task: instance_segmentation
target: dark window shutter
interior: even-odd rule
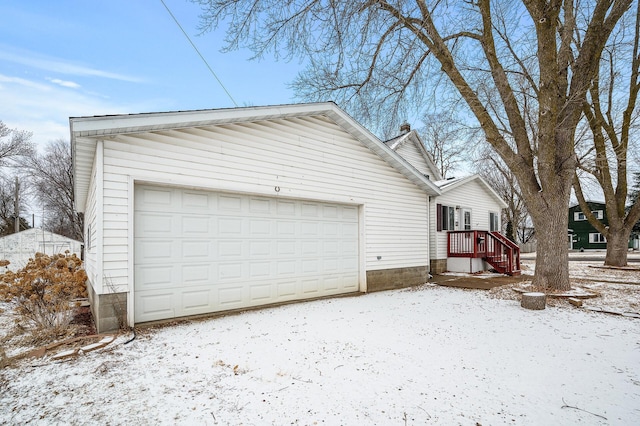
[[[442,206],[441,204],[437,204],[436,211],[436,217],[437,227],[437,231],[442,231]]]

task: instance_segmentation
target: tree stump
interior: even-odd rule
[[[546,293],[531,292],[529,293],[523,293],[522,295],[521,306],[526,309],[537,310],[541,310],[545,309],[546,301]]]

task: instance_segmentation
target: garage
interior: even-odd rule
[[[441,194],[434,183],[336,105],[332,102],[273,106],[78,117],[70,119],[75,206],[84,216],[85,266],[88,294],[98,332],[114,331],[124,323],[132,327],[138,323],[248,308],[357,292],[364,293],[422,284],[427,280],[429,267],[429,197]]]
[[[358,206],[241,194],[136,184],[134,200],[134,277],[135,323],[215,312],[355,292],[359,291]]]

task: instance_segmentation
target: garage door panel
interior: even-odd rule
[[[155,187],[154,188],[148,187],[144,187],[146,188],[141,188],[137,195],[139,202],[151,208],[156,207],[156,208],[160,207],[171,208],[174,204],[172,201],[174,195],[174,191],[172,189]]]
[[[358,254],[358,243],[353,241],[345,241],[340,244],[340,250],[342,255],[349,256],[357,256]]]
[[[255,241],[249,241],[248,246],[249,248],[248,255],[250,258],[261,257],[273,257],[273,250],[274,252],[272,241],[268,240],[259,240]]]
[[[356,272],[358,271],[358,267],[357,262],[358,258],[355,256],[348,256],[340,258],[341,264],[341,271],[343,271],[347,273],[350,272]]]
[[[277,216],[295,216],[297,211],[296,207],[296,203],[293,201],[276,200],[276,212]]]
[[[175,245],[172,240],[148,239],[140,239],[135,248],[135,257],[146,263],[151,263],[155,262],[160,263],[172,260],[176,255],[174,251]]]
[[[218,210],[221,212],[242,213],[242,196],[239,196],[223,194],[218,197]]]
[[[267,278],[273,275],[272,268],[272,262],[267,261],[263,262],[251,261],[249,268],[249,279],[262,279]]]
[[[243,230],[243,219],[236,217],[219,217],[217,221],[218,224],[217,229],[217,234],[222,237],[235,237],[240,238],[244,235]]]
[[[182,241],[175,241],[173,244],[179,248],[180,257],[186,261],[193,260],[191,261],[214,260],[213,253],[215,252],[211,241],[207,240],[184,240]]]
[[[251,213],[266,214],[271,214],[272,204],[273,199],[265,198],[250,197],[249,200],[249,210]]]
[[[233,286],[224,286],[218,289],[218,300],[220,305],[226,307],[223,309],[232,309],[242,307],[243,297],[243,292],[245,291],[245,287],[240,284]]]
[[[217,281],[221,282],[234,281],[244,278],[243,276],[244,266],[245,266],[244,262],[236,262],[232,263],[225,263],[219,264],[218,269]]]
[[[217,247],[216,253],[218,258],[226,260],[234,259],[241,260],[243,257],[243,245],[244,245],[242,240],[218,240],[213,242]]]
[[[176,217],[170,213],[160,213],[138,212],[135,216],[136,223],[140,223],[140,227],[136,226],[136,232],[135,237],[166,237],[175,235],[174,224]]]
[[[180,217],[180,231],[184,236],[194,235],[209,234],[211,225],[211,221],[210,216],[206,215],[198,216],[184,215]]]
[[[181,275],[181,281],[183,286],[206,285],[212,281],[212,269],[210,263],[198,264],[189,263],[191,264],[182,264],[180,269]]]
[[[266,283],[260,284],[252,285],[250,289],[250,299],[252,303],[259,304],[267,303],[274,298],[274,289],[275,285],[272,283]]]
[[[280,240],[276,242],[276,255],[279,257],[295,255],[297,251],[297,242],[294,240]]]
[[[164,289],[168,288],[172,288],[175,284],[177,278],[175,272],[176,266],[170,265],[148,264],[150,265],[137,265],[135,268],[136,284],[137,282],[136,290]]]
[[[135,205],[135,322],[218,311],[358,291],[358,208],[336,204],[200,191],[136,186]]]
[[[358,233],[358,227],[357,223],[355,224],[342,224],[341,230],[341,234],[344,239],[348,240],[352,240],[352,239],[357,237]]]
[[[318,204],[315,203],[303,202],[301,208],[301,216],[305,218],[315,218],[319,217],[319,208]]]
[[[353,206],[343,206],[341,209],[342,217],[343,219],[355,221],[357,222],[358,218],[358,208]]]
[[[296,291],[297,281],[293,280],[287,281],[281,281],[276,284],[277,290],[277,298],[282,301],[293,300],[296,295]]]
[[[182,304],[181,302],[182,314],[187,315],[195,315],[209,312],[213,304],[211,299],[212,295],[211,289],[206,287],[204,288],[194,289],[181,292]]]
[[[142,292],[136,293],[135,298],[136,316],[137,322],[151,321],[175,317],[176,313],[174,309],[174,301],[179,295],[172,291],[166,291],[164,292],[156,292],[152,293]]]
[[[276,261],[276,275],[284,277],[285,276],[296,276],[296,270],[297,262],[294,260],[282,260],[280,261]]]
[[[212,204],[214,199],[209,194],[198,192],[183,191],[181,194],[182,196],[182,206],[188,208],[192,211],[196,211],[209,212],[212,208]]]

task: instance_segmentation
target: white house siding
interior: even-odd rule
[[[120,135],[104,141],[104,275],[123,292],[128,288],[132,248],[128,244],[128,230],[133,222],[130,217],[131,180],[210,190],[248,193],[363,205],[366,264],[367,271],[428,265],[427,197],[425,193],[329,119],[321,117],[295,118],[127,135]]]
[[[416,169],[421,173],[425,175],[430,175],[431,173],[428,166],[426,161],[422,153],[415,145],[411,140],[407,140],[407,141],[395,150],[400,155],[406,160]]]
[[[85,212],[84,223],[85,228],[84,232],[85,236],[85,255],[84,266],[88,279],[93,285],[96,292],[102,292],[102,280],[97,278],[99,278],[97,256],[98,251],[97,247],[98,243],[97,234],[98,234],[97,215],[97,188],[102,185],[98,181],[98,175],[99,161],[97,161],[97,152],[96,152],[92,170],[89,188],[89,193],[87,199],[87,208]]]
[[[430,204],[430,212],[431,216],[434,220],[430,221],[431,240],[430,255],[432,259],[445,259],[447,256],[447,231],[437,231],[436,210],[436,204],[446,205],[455,207],[460,205],[460,210],[456,211],[457,230],[463,229],[463,224],[461,214],[464,209],[471,209],[471,226],[472,230],[489,230],[489,212],[496,212],[500,221],[501,205],[479,180],[471,180],[436,197],[432,197],[432,201]]]

